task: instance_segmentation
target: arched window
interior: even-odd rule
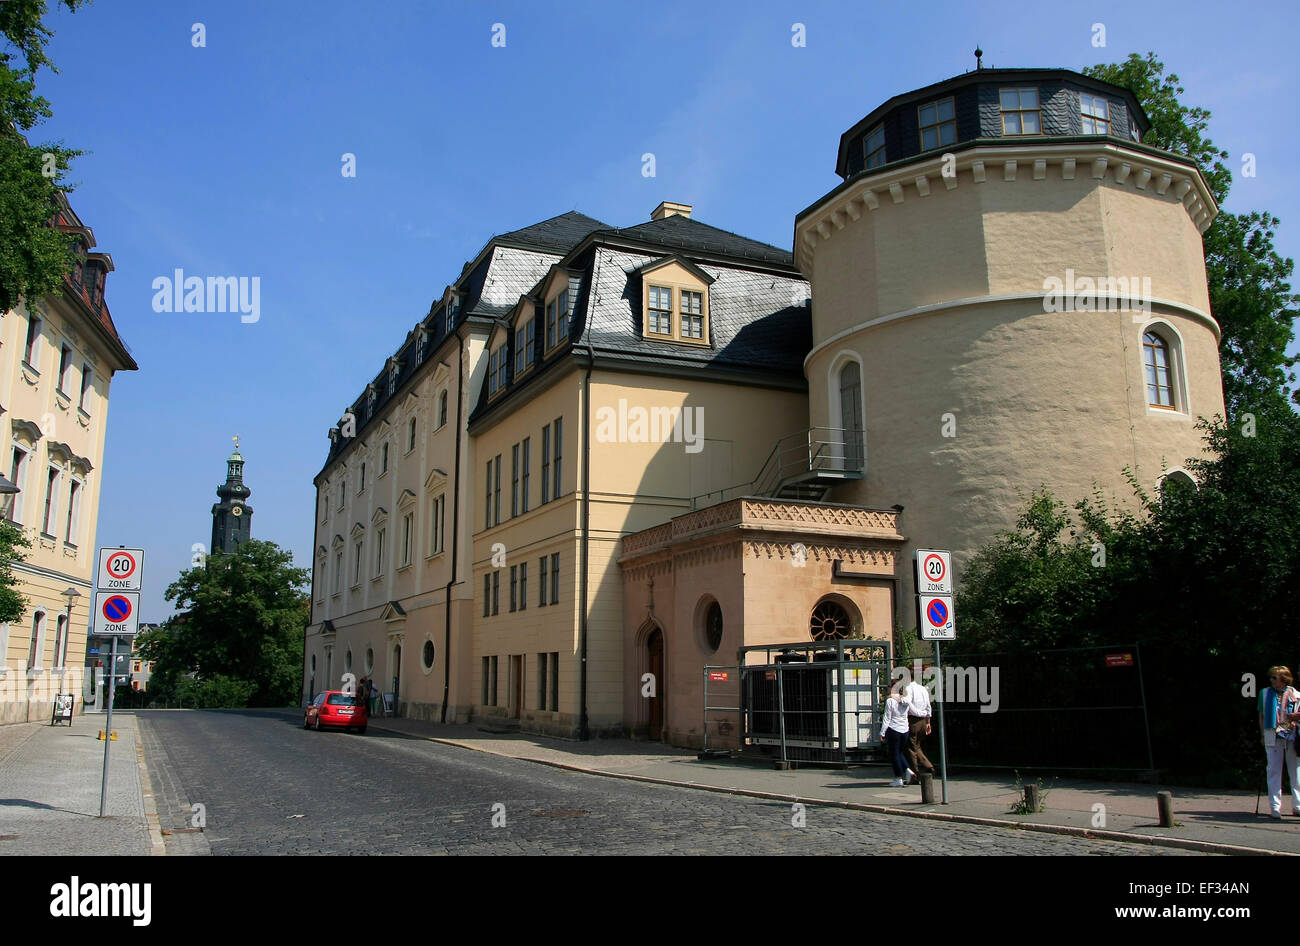
[[[813,611],[810,621],[810,637],[815,641],[822,641],[851,638],[855,636],[855,622],[845,607],[833,600],[828,599],[819,603]]]
[[[864,454],[861,379],[860,367],[858,361],[849,361],[841,369],[839,376],[840,424],[844,445],[844,464],[846,470],[859,470],[863,468]]]
[[[38,662],[43,649],[43,638],[45,615],[45,611],[37,611],[33,616],[31,636],[27,665],[28,671],[39,667]]]
[[[1150,406],[1175,409],[1173,375],[1169,344],[1163,337],[1155,332],[1146,332],[1143,337],[1143,346],[1148,402]]]

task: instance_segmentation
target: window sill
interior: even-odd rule
[[[71,401],[70,396],[61,389],[56,388],[55,392],[56,402],[60,407],[66,410],[70,407]]]
[[[77,410],[78,418],[85,424],[89,424],[91,416],[80,404]]]
[[[426,561],[431,561],[435,559],[440,557],[445,554],[445,549],[440,549],[433,552],[426,556]]]
[[[413,563],[408,562],[398,567],[397,572],[405,572],[411,568]]]
[[[24,380],[31,385],[35,387],[40,377],[40,371],[24,360],[21,365]]]

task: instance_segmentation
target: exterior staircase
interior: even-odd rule
[[[833,487],[844,482],[861,479],[865,474],[865,457],[863,433],[861,429],[810,427],[783,437],[777,442],[753,481],[692,498],[692,509],[698,509],[741,496],[757,496],[816,502],[823,501]]]

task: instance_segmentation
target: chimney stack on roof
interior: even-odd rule
[[[663,201],[652,211],[651,220],[659,220],[674,215],[681,215],[689,219],[691,217],[692,205]]]

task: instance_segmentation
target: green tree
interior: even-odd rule
[[[241,684],[249,684],[248,706],[284,705],[298,701],[304,633],[308,619],[307,570],[293,567],[291,554],[270,542],[249,540],[231,554],[213,554],[204,565],[184,571],[165,593],[166,600],[175,602],[181,612],[141,639],[141,659],[156,661],[150,689],[167,700],[189,693],[201,703],[207,698],[226,700],[239,693]],[[192,676],[195,684],[182,682]]]
[[[18,580],[13,573],[13,565],[23,560],[22,550],[30,548],[31,544],[24,532],[5,520],[0,520],[0,622],[16,622],[23,614],[27,605],[27,601],[17,588]]]
[[[1230,416],[1258,409],[1263,401],[1291,396],[1300,404],[1300,390],[1291,395],[1296,359],[1286,354],[1293,337],[1298,301],[1289,284],[1294,261],[1280,256],[1273,245],[1274,233],[1280,222],[1266,211],[1232,214],[1222,210],[1203,238],[1211,309],[1222,330],[1220,353],[1226,403]],[[1213,196],[1222,208],[1232,183],[1228,152],[1217,148],[1206,134],[1211,114],[1203,108],[1185,106],[1179,98],[1185,93],[1176,74],[1164,74],[1165,66],[1151,52],[1144,58],[1131,53],[1123,63],[1097,65],[1084,70],[1087,75],[1131,89],[1152,122],[1142,142],[1190,158],[1201,168]]]
[[[70,160],[82,152],[65,148],[61,142],[29,143],[24,135],[53,114],[48,101],[35,93],[36,75],[42,67],[57,71],[46,55],[46,45],[52,34],[43,24],[46,0],[2,0],[0,8],[0,102],[0,313],[15,307],[20,297],[36,300],[58,289],[64,276],[72,270],[71,238],[48,226],[58,190],[71,190],[65,179]],[[63,5],[74,12],[85,0],[58,0]]]

